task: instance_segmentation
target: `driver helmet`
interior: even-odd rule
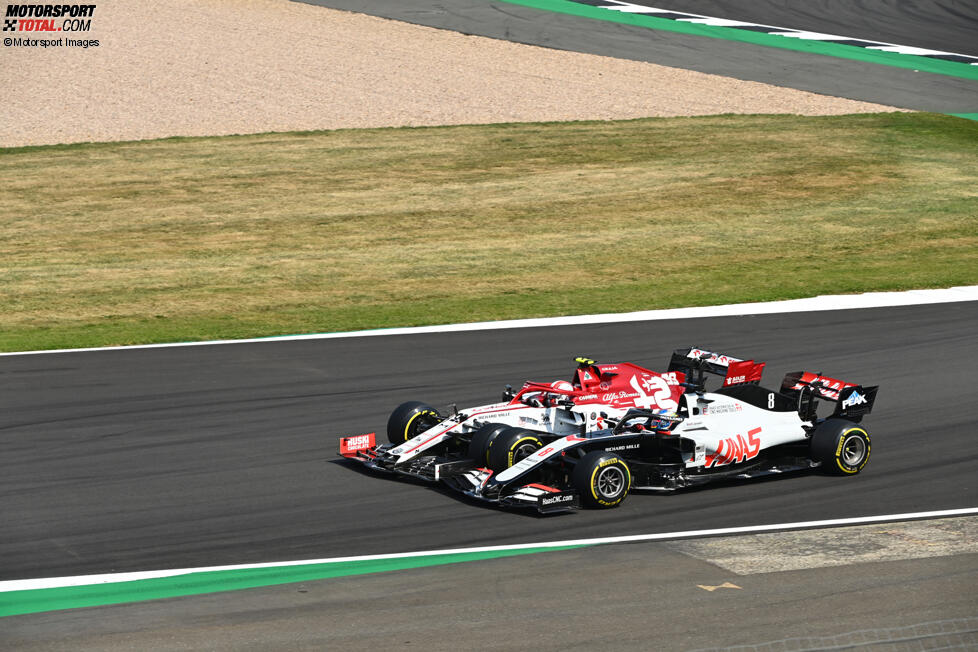
[[[552,402],[565,398],[567,398],[565,392],[571,392],[575,390],[573,384],[565,380],[559,380],[551,383],[551,387],[557,390],[560,390],[560,393],[552,393],[548,394],[548,398]]]

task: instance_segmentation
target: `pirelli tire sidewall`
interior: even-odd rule
[[[500,472],[512,466],[525,457],[532,454],[543,447],[543,442],[537,433],[513,428],[502,432],[490,442],[488,452],[488,467],[495,472]]]
[[[871,452],[871,442],[868,432],[858,424],[844,419],[828,419],[817,426],[810,443],[812,458],[821,463],[823,470],[827,473],[840,476],[850,476],[858,474],[868,463]]]
[[[583,506],[595,508],[613,508],[621,504],[627,496],[632,484],[631,472],[626,462],[616,454],[603,451],[594,451],[584,456],[576,465],[571,474],[571,484],[580,495]]]
[[[478,466],[488,468],[488,454],[492,443],[503,433],[515,429],[511,426],[495,423],[489,423],[484,425],[474,432],[470,441],[468,449],[468,457]]]
[[[418,434],[442,421],[442,418],[436,409],[425,403],[417,401],[408,401],[398,406],[389,417],[387,428],[388,439],[392,444],[399,445],[404,443]]]

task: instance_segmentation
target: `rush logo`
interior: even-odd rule
[[[718,442],[715,454],[705,456],[705,468],[730,464],[736,462],[742,462],[756,457],[760,450],[760,441],[758,436],[762,430],[759,426],[748,431],[746,438],[739,434],[734,437],[723,439]]]

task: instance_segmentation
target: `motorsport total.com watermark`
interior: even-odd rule
[[[84,34],[92,29],[92,23],[96,8],[95,4],[8,4],[3,15],[3,46],[8,47],[36,47],[40,48],[61,47],[86,48],[100,46],[97,39],[83,38]],[[56,35],[56,33],[70,33],[70,35]]]

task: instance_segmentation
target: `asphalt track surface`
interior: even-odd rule
[[[969,113],[978,111],[978,81],[814,54],[649,29],[537,10],[504,2],[481,0],[301,0],[307,3],[384,17],[443,29],[540,46],[648,62],[909,109],[947,113]],[[978,55],[978,3],[925,0],[864,0],[857,2],[842,0],[820,0],[813,2],[706,0],[642,0],[638,4],[778,26]]]
[[[971,507],[978,505],[978,450],[974,444],[978,301],[928,306],[457,333],[17,356],[0,358],[0,580],[318,558],[738,526]],[[872,460],[862,475],[841,479],[815,473],[662,495],[635,494],[620,509],[539,518],[485,507],[435,487],[374,475],[336,458],[336,439],[343,434],[384,430],[387,413],[400,401],[418,398],[440,407],[454,401],[463,406],[492,402],[504,384],[569,376],[576,354],[608,361],[631,360],[662,369],[674,347],[696,345],[768,362],[765,385],[776,386],[785,372],[806,369],[881,387],[875,410],[864,422],[873,437]]]

